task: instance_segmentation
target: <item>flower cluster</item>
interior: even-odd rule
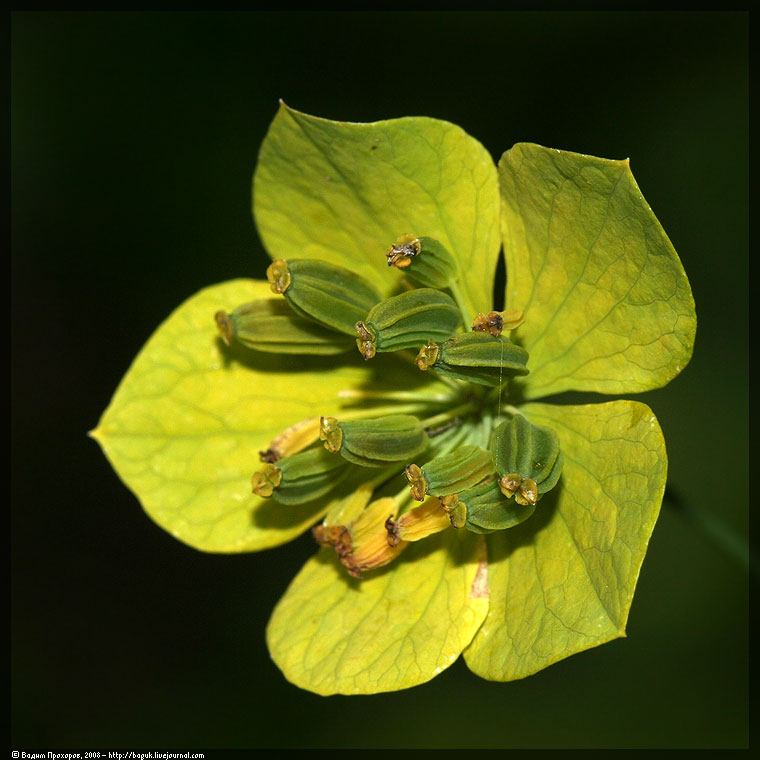
[[[254,182],[254,215],[272,261],[265,281],[240,280],[209,287],[186,302],[159,328],[130,368],[94,435],[151,517],[181,540],[204,551],[252,551],[276,546],[310,529],[320,549],[291,583],[271,617],[266,636],[273,659],[292,683],[321,694],[387,692],[428,681],[462,655],[472,671],[491,680],[519,679],[574,653],[623,636],[636,582],[664,491],[667,461],[662,433],[650,408],[636,401],[563,404],[564,390],[622,394],[661,387],[682,370],[691,356],[696,322],[691,291],[677,255],[632,178],[627,161],[611,161],[529,145],[516,145],[495,165],[480,144],[451,124],[422,117],[354,125],[308,117],[283,105],[262,147]],[[495,263],[502,245],[508,274],[504,309],[492,304]]]
[[[260,456],[265,465],[252,476],[252,492],[264,498],[272,497],[285,506],[299,505],[326,497],[344,477],[360,482],[372,479],[372,468],[383,468],[378,489],[397,482],[403,469],[414,500],[428,502],[397,517],[408,501],[406,492],[371,503],[353,526],[334,524],[330,514],[313,532],[319,544],[332,547],[351,575],[384,566],[396,558],[407,543],[420,540],[452,526],[484,534],[513,527],[530,517],[539,499],[557,485],[562,468],[559,440],[553,429],[533,425],[513,407],[504,404],[504,420],[499,426],[501,399],[510,378],[527,374],[528,353],[503,335],[505,316],[497,312],[475,315],[470,332],[460,332],[467,317],[442,287],[459,296],[457,266],[451,254],[436,240],[405,234],[388,250],[387,260],[412,278],[403,291],[383,300],[371,283],[345,268],[317,260],[276,260],[266,272],[272,291],[286,297],[291,312],[273,312],[267,299],[244,304],[229,315],[220,310],[215,317],[225,344],[235,340],[257,351],[294,352],[306,355],[341,354],[357,347],[364,360],[394,351],[414,362],[420,370],[432,370],[450,385],[450,394],[436,397],[427,419],[401,414],[373,417],[369,408],[364,418],[342,421],[321,415],[318,428],[311,420],[300,421],[280,435]],[[414,397],[422,405],[428,404],[428,393],[421,387]],[[523,315],[511,313],[511,324],[521,324]],[[410,460],[423,456],[423,467]],[[406,351],[419,347],[416,357]],[[393,391],[385,399],[394,401]]]

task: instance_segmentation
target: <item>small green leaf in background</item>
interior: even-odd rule
[[[525,322],[516,332],[530,356],[530,375],[524,380],[525,398],[536,398],[572,389],[616,394],[645,391],[665,385],[687,365],[692,353],[696,324],[693,296],[679,258],[637,186],[627,160],[615,161],[520,143],[504,154],[499,164],[502,204],[502,230],[507,267],[507,306],[525,311]]]
[[[276,606],[267,630],[267,640],[273,659],[291,683],[319,694],[366,694],[398,690],[424,683],[454,663],[484,620],[488,607],[482,550],[478,549],[479,536],[451,530],[425,541],[410,545],[393,564],[358,581],[349,578],[328,548],[307,562]]]
[[[398,270],[387,267],[386,252],[399,236],[408,233],[437,239],[455,256],[459,264],[461,288],[472,314],[490,308],[495,267],[500,246],[498,184],[493,160],[481,144],[451,123],[423,117],[410,117],[366,124],[329,121],[304,114],[282,105],[261,148],[254,183],[254,215],[259,232],[271,258],[317,258],[347,267],[369,279],[388,294],[399,278]]]
[[[489,587],[491,591],[489,615],[465,654],[467,664],[476,674],[492,680],[505,681],[525,677],[565,657],[624,635],[628,614],[643,558],[660,509],[666,479],[667,463],[664,440],[655,416],[645,404],[629,401],[579,406],[529,404],[520,408],[532,423],[552,427],[558,434],[565,463],[559,486],[539,501],[534,516],[517,528],[489,535]]]

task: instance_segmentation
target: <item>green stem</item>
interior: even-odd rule
[[[393,497],[396,502],[397,506],[397,515],[401,510],[406,501],[407,501],[411,498],[410,493],[410,488],[408,482],[397,494],[393,496]]]
[[[457,381],[443,376],[437,373],[436,374],[436,379],[447,385],[458,392],[461,391],[462,387]],[[405,350],[400,350],[395,352],[395,355],[399,356],[415,365],[416,367],[416,356]]]
[[[471,428],[467,443],[471,445],[477,445],[488,449],[492,432],[494,428],[494,417],[489,411],[484,410],[480,420]]]
[[[667,487],[665,492],[664,501],[678,512],[700,532],[714,546],[735,562],[746,571],[750,572],[757,580],[760,576],[757,569],[755,553],[746,540],[735,532],[730,526],[714,515],[695,508],[682,499],[672,488]],[[749,561],[753,554],[753,562]]]
[[[429,428],[434,427],[453,420],[458,417],[476,409],[476,404],[471,401],[454,408],[421,421],[422,427]]]
[[[462,392],[461,391],[464,385],[458,381],[452,378],[449,378],[441,374],[436,372],[435,375],[436,379],[442,382],[458,392]]]
[[[498,408],[493,413],[493,427],[497,426],[507,418],[507,416],[512,417],[522,413],[518,408],[510,404],[500,404]],[[492,397],[491,401],[496,402]]]
[[[470,327],[473,317],[466,305],[464,298],[457,281],[452,281],[448,286],[457,304],[462,315],[464,325],[467,330]]]
[[[343,409],[338,412],[338,416],[341,421],[389,415],[404,414],[408,413],[413,414],[420,411],[425,404],[421,403],[386,406],[380,406],[371,408],[351,409]]]
[[[374,400],[405,401],[418,402],[422,404],[431,403],[450,403],[456,400],[454,396],[447,394],[423,392],[424,391],[368,391],[349,389],[338,391],[338,397],[343,399],[364,400]]]

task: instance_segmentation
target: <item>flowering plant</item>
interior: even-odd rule
[[[463,654],[468,667],[483,678],[502,681],[525,677],[565,657],[623,635],[638,574],[660,507],[668,469],[664,440],[653,412],[641,402],[621,400],[575,405],[536,400],[571,390],[620,395],[662,387],[680,372],[691,357],[696,325],[693,297],[679,259],[632,177],[627,161],[613,161],[521,143],[504,153],[497,167],[481,145],[453,124],[421,117],[366,124],[331,122],[281,106],[261,149],[254,181],[254,215],[262,239],[273,260],[266,280],[236,280],[206,288],[179,307],[155,332],[128,371],[93,435],[153,519],[178,539],[205,552],[246,552],[275,547],[311,529],[322,548],[304,565],[275,609],[266,632],[271,655],[290,682],[318,693],[370,693],[401,689],[428,681]],[[496,266],[502,244],[507,268],[505,308],[498,312],[492,304]]]

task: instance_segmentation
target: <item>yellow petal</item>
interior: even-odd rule
[[[273,658],[288,680],[300,687],[324,695],[386,692],[407,688],[427,681],[452,664],[470,641],[487,614],[486,565],[481,536],[451,530],[407,548],[402,555],[384,570],[369,572],[361,581],[349,578],[331,550],[324,550],[308,561],[291,584],[274,611],[267,630],[268,645]]]
[[[286,427],[319,414],[337,414],[345,405],[338,397],[339,390],[359,388],[372,373],[362,361],[266,354],[250,351],[240,346],[226,347],[218,334],[213,315],[219,309],[234,309],[237,305],[259,298],[274,298],[266,282],[237,280],[203,289],[178,308],[155,332],[130,367],[93,435],[98,440],[110,462],[153,520],[177,538],[201,550],[216,552],[250,551],[278,545],[297,536],[321,517],[330,505],[327,500],[293,509],[251,494],[251,476],[260,466],[259,456]],[[420,373],[402,366],[391,375],[400,384]]]
[[[273,258],[318,258],[347,267],[364,276],[388,294],[397,286],[400,271],[387,265],[387,249],[401,234],[410,233],[437,239],[457,260],[463,297],[472,314],[491,306],[494,273],[499,250],[499,203],[497,175],[493,160],[484,147],[455,124],[430,118],[410,117],[363,124],[332,121],[303,114],[282,104],[261,147],[254,183],[254,215],[262,240]]]
[[[693,350],[696,322],[694,301],[686,274],[670,241],[639,190],[627,160],[616,161],[520,143],[504,154],[499,164],[502,198],[502,228],[508,275],[506,299],[509,306],[524,311],[525,321],[516,334],[530,354],[529,374],[523,381],[525,398],[539,398],[571,389],[616,394],[639,392],[664,386],[688,364]]]
[[[491,605],[488,616],[464,656],[469,668],[484,678],[501,681],[523,678],[571,655],[625,635],[625,628],[641,564],[659,511],[666,481],[667,459],[662,433],[650,408],[638,402],[618,401],[578,406],[527,404],[520,409],[534,424],[553,426],[559,437],[565,462],[558,486],[539,501],[533,516],[519,526],[489,535]]]

